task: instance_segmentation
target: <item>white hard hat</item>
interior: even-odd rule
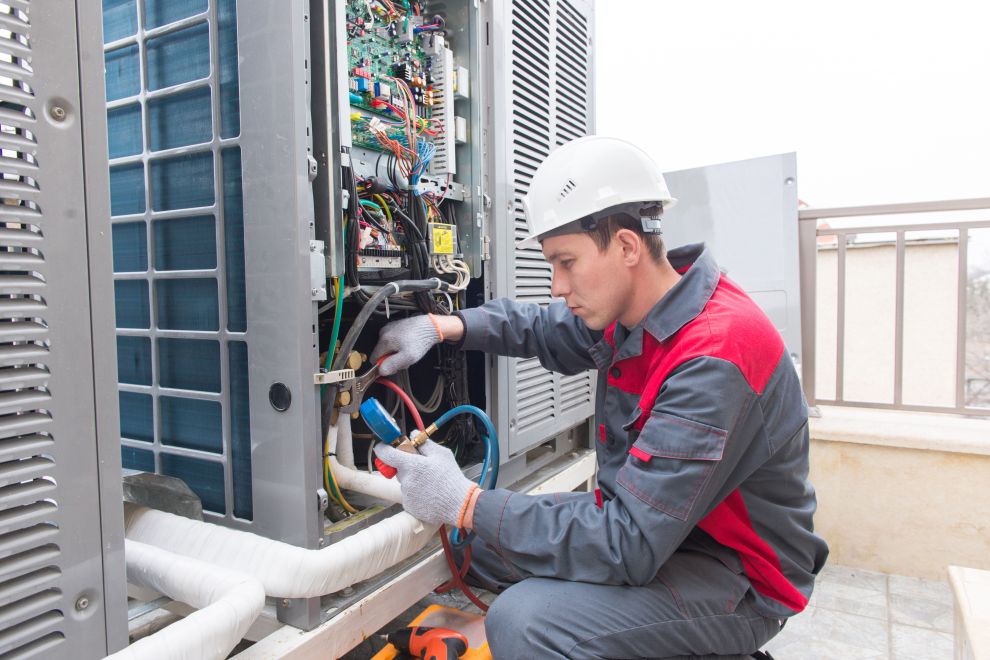
[[[604,212],[622,210],[632,214],[642,208],[642,216],[651,216],[657,234],[659,228],[657,207],[668,208],[676,202],[669,192],[661,172],[651,158],[638,147],[622,139],[600,136],[587,136],[564,144],[551,153],[537,169],[523,204],[530,232],[516,247],[523,248],[539,247],[539,241],[551,233],[569,233],[593,228]]]

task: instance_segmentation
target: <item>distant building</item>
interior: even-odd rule
[[[911,405],[955,406],[958,279],[958,236],[954,230],[934,232],[918,232],[919,236],[908,235],[905,242],[903,348],[903,403]],[[895,234],[891,233],[847,235],[843,378],[843,398],[848,401],[894,403],[896,291],[896,261]],[[833,399],[836,393],[837,291],[837,237],[819,236],[817,257],[816,378],[816,396],[821,399]]]

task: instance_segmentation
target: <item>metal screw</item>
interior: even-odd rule
[[[340,593],[344,596],[348,596],[354,593],[354,589],[351,587],[344,587],[346,588],[342,589]]]
[[[80,596],[75,603],[75,607],[77,611],[82,611],[88,608],[90,603],[88,597],[84,596]]]
[[[289,599],[282,599],[281,604],[281,606],[286,608],[289,607],[290,602]]]
[[[320,290],[317,288],[313,288],[311,289],[311,293],[314,297],[315,296],[319,295]]]
[[[52,119],[60,122],[65,120],[67,114],[65,109],[62,106],[55,105],[50,108],[49,113]]]
[[[316,245],[312,243],[311,243],[309,247],[311,252],[316,252]]]

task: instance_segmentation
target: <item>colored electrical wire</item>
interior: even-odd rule
[[[341,287],[341,282],[339,277],[333,277],[335,297],[335,311],[334,322],[326,359],[325,364],[325,371],[330,371],[332,364],[341,322],[343,297]],[[326,387],[326,383],[321,386],[321,396]]]
[[[348,512],[352,514],[357,513],[357,509],[348,503],[337,483],[332,471],[330,464],[329,441],[329,436],[325,442],[324,453],[324,481],[327,490],[334,499]]]
[[[391,211],[388,204],[384,198],[379,194],[374,194],[373,196],[378,202],[385,213],[389,223],[391,225],[393,222]]]

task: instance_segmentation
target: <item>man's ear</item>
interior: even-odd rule
[[[640,260],[646,247],[641,236],[629,229],[625,228],[621,228],[616,233],[612,239],[621,250],[624,263],[628,266],[635,266]]]

